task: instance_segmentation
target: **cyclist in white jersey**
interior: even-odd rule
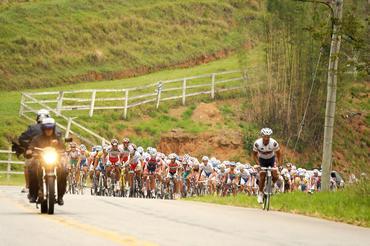
[[[274,167],[278,163],[282,163],[281,158],[281,153],[279,145],[276,140],[270,137],[272,134],[272,130],[269,128],[263,128],[261,131],[261,138],[257,139],[254,143],[253,148],[253,156],[255,161],[262,167]],[[257,198],[258,202],[261,203],[263,202],[263,192],[265,184],[265,180],[266,172],[261,170],[260,172],[259,187],[259,192]],[[278,174],[277,170],[272,170],[272,179],[275,184],[278,178]],[[277,157],[277,163],[275,157]]]

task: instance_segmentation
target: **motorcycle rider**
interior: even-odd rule
[[[54,118],[46,118],[42,120],[41,127],[42,133],[39,135],[33,138],[26,152],[26,158],[32,157],[32,154],[35,148],[43,148],[51,146],[57,149],[57,151],[64,151],[64,146],[63,142],[59,136],[56,131],[56,124]],[[37,158],[32,158],[31,163],[29,168],[30,194],[30,202],[34,203],[37,199],[37,196],[42,198],[43,194],[40,190],[42,183],[42,178],[39,163]],[[66,183],[67,171],[65,165],[65,160],[61,159],[61,162],[57,169],[57,184],[58,196],[57,201],[59,205],[64,205],[63,196],[66,190]]]

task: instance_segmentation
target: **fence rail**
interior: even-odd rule
[[[0,155],[7,155],[7,160],[1,160],[0,158],[0,164],[7,164],[6,171],[0,171],[0,174],[6,174],[8,180],[10,177],[10,175],[15,174],[23,174],[23,172],[16,171],[12,171],[12,165],[24,165],[24,161],[14,161],[13,155],[15,155],[15,152],[12,151],[10,147],[9,150],[0,150]]]

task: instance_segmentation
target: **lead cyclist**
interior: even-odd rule
[[[253,157],[256,163],[259,163],[260,166],[265,168],[270,167],[274,167],[278,166],[278,163],[282,163],[281,157],[281,153],[280,148],[278,143],[275,139],[271,138],[273,131],[269,128],[262,128],[260,134],[261,132],[261,138],[257,139],[254,143],[253,148]],[[258,203],[263,204],[263,192],[265,184],[265,180],[266,172],[262,170],[259,173],[260,177],[259,182],[259,190],[257,198]],[[277,170],[272,170],[272,180],[274,184],[278,179],[278,174]]]

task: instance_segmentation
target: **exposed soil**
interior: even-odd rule
[[[183,113],[186,111],[187,107],[185,106],[178,106],[180,107],[172,108],[170,109],[168,113],[169,115],[170,116],[177,119],[181,119]]]
[[[194,121],[209,124],[215,125],[215,124],[223,121],[222,115],[221,114],[215,103],[200,103],[197,107],[193,112],[191,119]]]
[[[179,129],[175,129],[170,132],[162,135],[157,148],[161,151],[168,154],[174,152],[181,155],[187,153],[199,157],[206,155],[214,156],[223,160],[230,159],[234,159],[242,161],[246,160],[245,152],[243,149],[243,135],[237,131],[228,131],[208,132],[197,135],[186,133]]]

